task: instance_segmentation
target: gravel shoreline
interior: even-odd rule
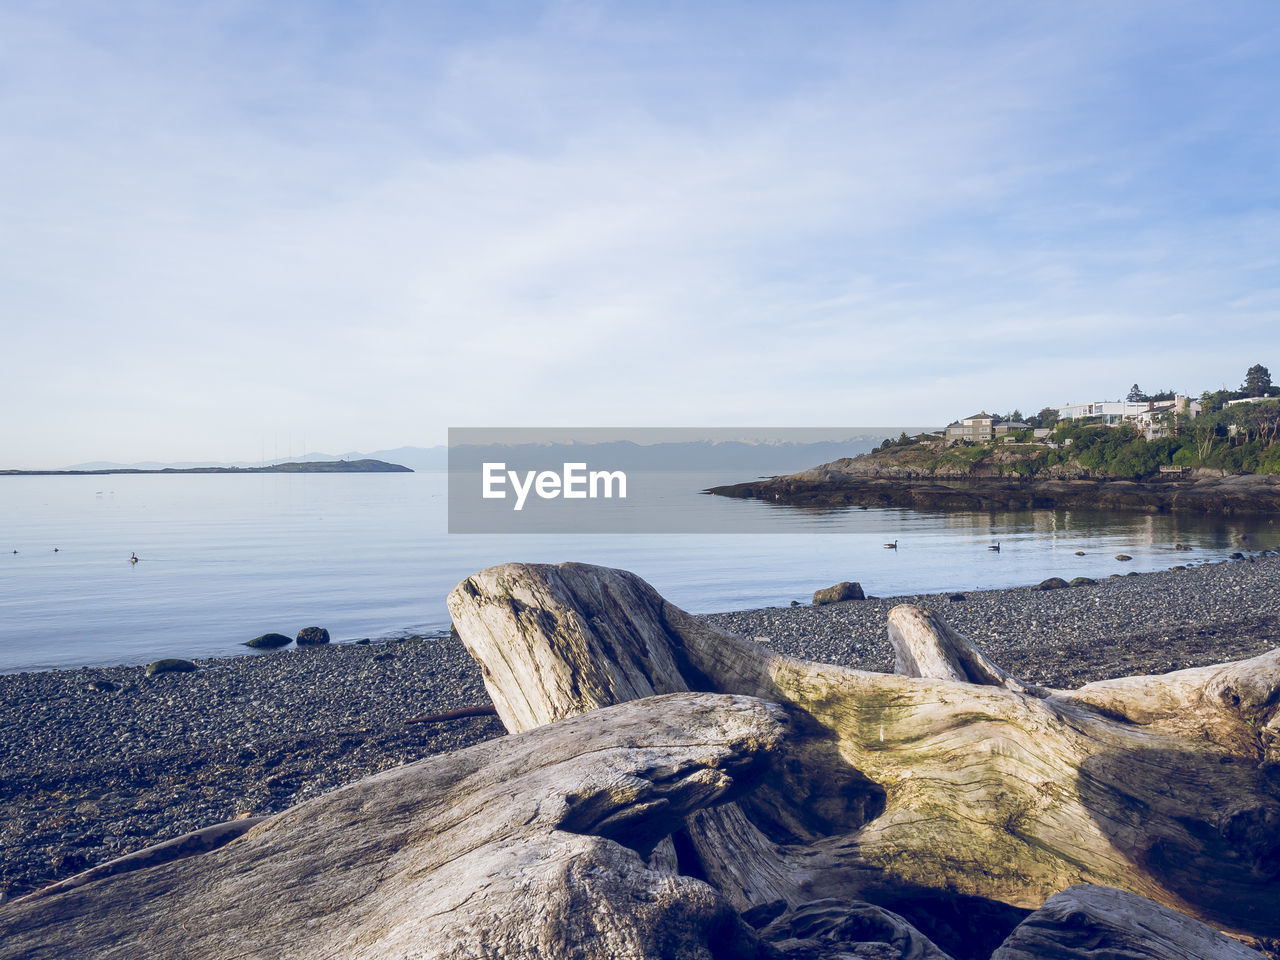
[[[199,672],[145,676],[142,666],[0,674],[0,901],[165,839],[236,817],[274,812],[376,771],[499,736],[504,730],[492,715],[419,723],[426,715],[488,703],[478,667],[455,638],[419,638],[379,644],[339,644],[253,656],[199,660]],[[1280,556],[1259,556],[1245,560],[1110,578],[1091,585],[1048,591],[1021,588],[903,597],[705,615],[704,619],[791,655],[887,672],[893,665],[884,625],[888,609],[904,601],[934,608],[1014,674],[1033,682],[1068,688],[1106,677],[1166,671],[1254,656],[1280,644]],[[121,688],[114,692],[89,691],[93,680],[108,680]]]

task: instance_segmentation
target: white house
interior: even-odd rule
[[[1069,404],[1056,408],[1060,419],[1078,419],[1100,417],[1104,425],[1115,425],[1121,423],[1126,416],[1134,415],[1148,410],[1149,402],[1109,401],[1098,401],[1094,402]]]
[[[1192,420],[1202,412],[1202,405],[1182,395],[1177,395],[1170,401],[1105,401],[1077,404],[1070,404],[1057,408],[1060,419],[1073,419],[1091,417],[1099,417],[1104,425],[1115,426],[1125,423],[1131,423],[1138,427],[1148,440],[1169,435],[1170,429],[1165,414],[1172,413],[1175,421],[1180,415]]]
[[[1261,397],[1254,397],[1244,398],[1226,401],[1225,406],[1231,406],[1241,404],[1257,403],[1279,398],[1273,397],[1268,393]]]

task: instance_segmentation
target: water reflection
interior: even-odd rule
[[[104,489],[100,478],[7,478],[0,504],[0,526],[11,538],[0,557],[0,670],[244,652],[239,642],[268,631],[290,633],[305,625],[323,625],[338,639],[448,630],[444,597],[463,577],[496,563],[578,561],[627,568],[645,578],[672,601],[696,613],[808,602],[814,590],[842,580],[859,580],[869,595],[889,596],[1026,585],[1050,577],[1103,576],[1225,559],[1232,553],[1280,548],[1280,530],[1273,520],[1044,510],[923,514],[901,508],[809,510],[701,495],[700,489],[735,478],[680,475],[659,492],[674,530],[710,517],[719,532],[663,534],[643,527],[635,534],[448,534],[443,474],[386,475],[116,476]],[[145,561],[132,567],[127,561],[132,550]]]

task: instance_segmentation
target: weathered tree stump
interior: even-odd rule
[[[458,633],[479,662],[499,716],[510,730],[523,730],[627,699],[685,690],[748,694],[785,705],[793,724],[771,776],[746,799],[691,816],[686,833],[702,871],[737,909],[749,911],[780,900],[794,910],[819,899],[857,897],[896,909],[928,933],[927,915],[947,903],[961,903],[959,913],[1013,927],[1012,908],[1037,909],[1053,894],[1077,884],[1099,884],[1130,891],[1245,938],[1280,937],[1280,650],[1240,663],[1091,684],[1073,692],[1053,691],[1018,682],[928,611],[896,607],[889,621],[903,675],[885,675],[795,660],[707,625],[667,602],[635,575],[593,566],[508,564],[468,577],[448,601]]]

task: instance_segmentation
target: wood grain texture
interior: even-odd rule
[[[794,908],[817,899],[859,897],[888,904],[928,891],[1032,910],[1072,884],[1098,884],[1127,890],[1243,936],[1280,936],[1280,797],[1276,769],[1280,697],[1280,650],[1237,664],[1096,684],[1071,692],[1036,688],[1011,677],[929,611],[899,606],[890,617],[904,670],[926,676],[878,674],[792,659],[708,625],[672,605],[632,573],[583,565],[507,564],[471,576],[449,596],[458,633],[483,667],[487,688],[508,728],[522,729],[637,696],[684,689],[746,694],[785,705],[794,721],[770,777],[747,800],[690,818],[688,831],[708,876],[739,909],[750,909],[780,898]]]
[[[628,704],[387,771],[267,818],[240,837],[211,852],[108,877],[0,908],[0,958],[132,960],[141,957],[386,960],[393,958],[534,957],[711,959],[713,951],[750,958],[758,952],[757,939],[708,883],[646,864],[645,856],[692,812],[748,789],[780,742],[788,720],[777,707],[752,698],[685,694]]]
[[[1029,916],[993,954],[991,960],[1140,960],[1259,960],[1261,954],[1193,919],[1147,899],[1112,888],[1085,885],[1072,887],[1050,898],[1041,908]]]

